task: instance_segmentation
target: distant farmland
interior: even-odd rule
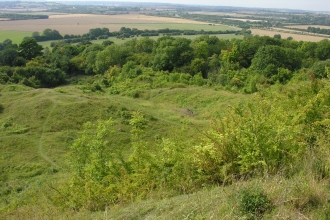
[[[117,31],[124,26],[129,28],[146,29],[159,29],[166,28],[177,29],[210,30],[237,30],[231,27],[220,25],[209,25],[208,23],[178,18],[173,18],[149,16],[138,14],[112,15],[101,15],[79,14],[64,14],[60,15],[50,15],[48,19],[29,20],[9,21],[0,21],[0,30],[25,31],[34,32],[36,31],[41,32],[48,28],[58,30],[62,35],[67,34],[83,34],[88,32],[92,28],[101,28],[105,27],[112,31]]]
[[[304,35],[291,33],[287,33],[278,31],[265,30],[261,29],[251,29],[253,35],[268,36],[272,37],[276,34],[280,34],[282,38],[286,38],[291,37],[295,40],[300,41],[306,41],[317,42],[327,38],[324,37],[318,36],[316,36]],[[290,31],[289,29],[288,31]]]
[[[290,28],[305,29],[307,30],[308,27],[313,27],[323,29],[330,29],[330,26],[318,25],[289,25],[291,26],[286,26],[284,27]]]

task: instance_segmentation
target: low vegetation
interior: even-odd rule
[[[329,149],[330,122],[329,118],[330,90],[330,43],[327,39],[316,43],[269,37],[251,36],[246,34],[244,39],[221,40],[215,36],[203,35],[193,39],[181,37],[163,36],[156,39],[147,38],[131,39],[119,44],[106,40],[99,44],[86,41],[74,45],[63,42],[54,43],[53,48],[42,48],[33,37],[25,38],[18,46],[8,39],[0,43],[0,187],[0,219],[31,218],[43,219],[54,218],[93,219],[226,219],[268,219],[272,218],[295,219],[328,219],[330,214],[329,197],[330,172]],[[96,28],[88,33],[96,38],[108,34],[109,30]],[[40,37],[58,33],[48,28]],[[130,33],[137,30],[122,28],[123,33]]]

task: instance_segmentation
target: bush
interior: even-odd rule
[[[314,63],[314,64],[310,69],[312,73],[313,73],[316,78],[324,78],[328,77],[328,69],[330,66],[330,60],[325,60],[327,61],[321,61]]]
[[[253,188],[249,189],[250,188],[243,188],[239,193],[239,198],[240,198],[239,202],[239,206],[241,213],[251,219],[255,218],[259,218],[262,217],[265,212],[270,211],[271,211],[272,207],[271,201],[270,201],[262,190],[257,188]]]
[[[1,103],[0,105],[0,113],[2,113],[4,109],[3,105]]]

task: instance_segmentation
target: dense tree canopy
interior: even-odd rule
[[[26,38],[28,39],[24,39],[18,47],[20,56],[27,60],[31,60],[37,56],[43,55],[42,54],[43,47],[37,43],[35,39],[31,38]]]
[[[258,83],[263,84],[286,83],[297,73],[305,68],[314,73],[315,77],[324,78],[327,74],[328,62],[318,62],[330,59],[330,44],[328,40],[323,40],[317,43],[297,41],[290,39],[282,39],[263,36],[247,37],[243,39],[221,40],[215,36],[203,35],[192,40],[182,37],[163,36],[155,40],[148,38],[132,39],[120,44],[115,44],[109,40],[101,44],[94,44],[81,42],[75,45],[64,43],[56,43],[51,51],[47,48],[43,51],[34,38],[25,38],[18,47],[9,40],[0,43],[0,61],[2,66],[27,66],[31,67],[36,66],[52,69],[46,71],[54,83],[35,82],[30,84],[37,86],[54,86],[63,81],[62,75],[55,71],[59,69],[68,75],[83,74],[97,74],[106,75],[115,70],[120,72],[112,75],[131,80],[150,71],[142,68],[152,68],[158,77],[170,77],[169,81],[177,81],[201,85],[200,75],[204,78],[204,83],[208,83],[246,92],[256,91]],[[14,80],[12,71],[4,81],[21,82],[25,77],[28,81],[32,75],[17,71]],[[96,38],[103,35],[110,36],[108,28],[96,28],[91,30],[85,36]],[[47,28],[41,36],[47,36],[59,37],[59,32]],[[138,30],[122,27],[120,31],[124,33],[133,32],[138,32]],[[176,74],[188,74],[194,77],[189,80],[185,79]],[[34,37],[40,36],[38,33],[33,33]],[[58,76],[62,80],[55,81]],[[111,82],[103,82],[109,86]],[[20,72],[23,76],[19,77]],[[110,81],[114,80],[113,76]]]

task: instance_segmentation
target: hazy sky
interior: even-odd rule
[[[128,0],[126,1],[143,2],[155,2],[170,3],[193,4],[209,5],[230,6],[255,7],[268,8],[281,8],[300,9],[307,10],[326,11],[330,11],[330,0]]]

